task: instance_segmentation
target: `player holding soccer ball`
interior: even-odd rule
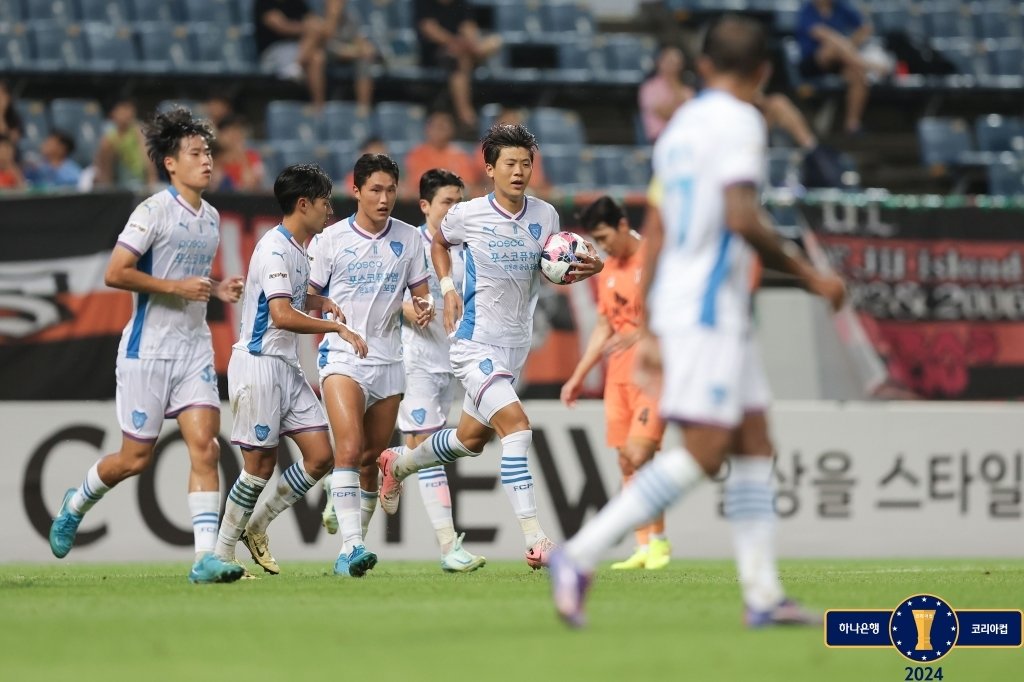
[[[133,314],[123,333],[116,364],[118,421],[123,435],[120,450],[95,462],[78,489],[69,489],[48,534],[52,553],[62,559],[71,549],[82,517],[114,486],[146,469],[152,461],[155,444],[165,418],[176,417],[190,457],[188,504],[193,522],[196,559],[188,578],[195,583],[231,582],[243,576],[243,568],[225,563],[213,555],[219,519],[218,434],[220,426],[220,409],[211,333],[206,322],[207,303],[213,295],[227,302],[238,302],[242,289],[242,277],[215,283],[210,278],[211,267],[219,242],[219,213],[201,197],[211,180],[213,132],[208,123],[195,119],[187,109],[179,108],[157,115],[143,128],[149,156],[171,186],[145,200],[131,215],[114,248],[104,277],[107,285],[133,292]]]
[[[685,446],[668,450],[640,469],[631,482],[551,558],[550,570],[555,608],[564,621],[576,627],[584,623],[584,602],[594,568],[602,554],[630,529],[650,521],[720,469],[730,451],[734,452],[724,492],[725,513],[733,527],[738,570],[747,627],[820,623],[820,619],[786,597],[776,569],[774,534],[775,518],[771,444],[765,414],[770,392],[751,337],[749,281],[756,253],[766,266],[798,277],[809,290],[839,307],[846,291],[836,276],[819,273],[797,253],[784,247],[761,210],[758,188],[765,169],[766,123],[752,104],[770,73],[770,51],[764,29],[757,21],[726,15],[707,31],[699,66],[707,90],[676,112],[654,149],[655,188],[651,206],[657,209],[647,228],[649,272],[654,279],[651,295],[651,327],[660,337],[646,336],[638,342],[638,365],[662,384],[660,406],[663,417],[682,426]]]
[[[624,483],[628,484],[637,469],[652,459],[660,444],[665,426],[658,412],[657,399],[639,388],[633,378],[636,344],[640,336],[642,321],[641,275],[646,255],[646,243],[630,226],[621,206],[610,197],[603,196],[584,209],[580,216],[580,223],[610,258],[598,281],[598,318],[584,354],[561,392],[561,400],[569,407],[575,406],[585,377],[604,355],[608,357],[604,396],[608,445],[617,449]],[[665,536],[664,514],[635,530],[637,548],[630,557],[611,566],[615,570],[660,569],[669,564],[671,548]]]
[[[532,162],[537,145],[535,137],[522,125],[494,125],[482,140],[486,174],[494,181],[494,193],[452,206],[432,243],[431,255],[444,297],[444,321],[446,332],[455,334],[450,353],[451,367],[466,391],[459,428],[439,430],[414,449],[385,450],[378,460],[384,476],[380,492],[380,504],[389,515],[397,511],[402,481],[414,472],[465,457],[478,456],[495,432],[502,442],[501,481],[523,530],[527,562],[533,569],[546,565],[553,546],[538,521],[533,482],[526,458],[533,438],[529,422],[515,389],[523,370],[529,348],[539,285],[538,273],[543,247],[549,236],[559,231],[558,214],[550,204],[526,195],[532,173]],[[604,265],[592,250],[571,266],[569,275],[581,280],[599,272]],[[449,249],[460,245],[465,255],[466,278],[460,295],[451,277],[452,259]]]

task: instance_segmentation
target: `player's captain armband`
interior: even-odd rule
[[[456,291],[456,287],[453,280],[450,276],[446,276],[441,279],[439,283],[442,295],[446,295],[450,291]]]
[[[663,200],[663,184],[657,176],[654,176],[649,184],[647,192],[647,201],[650,206],[656,208],[660,208]]]

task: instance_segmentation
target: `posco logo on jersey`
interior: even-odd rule
[[[488,247],[492,248],[505,247],[521,247],[525,246],[524,241],[519,239],[499,239],[488,242]]]
[[[358,262],[350,263],[348,266],[348,271],[351,272],[364,269],[373,268],[383,268],[383,261],[360,261]]]

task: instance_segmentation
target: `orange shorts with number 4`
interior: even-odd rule
[[[659,415],[657,400],[634,385],[621,383],[610,383],[605,386],[604,398],[608,445],[615,448],[623,448],[630,439],[645,439],[657,443],[659,447],[665,430],[665,425]]]

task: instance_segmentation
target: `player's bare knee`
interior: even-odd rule
[[[154,452],[154,448],[153,444],[147,443],[134,443],[123,448],[118,455],[118,459],[122,469],[127,477],[139,475],[151,464]]]

